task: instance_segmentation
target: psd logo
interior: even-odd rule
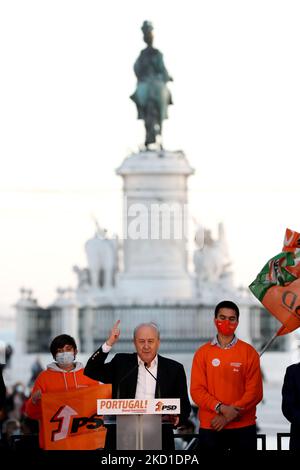
[[[156,403],[155,412],[162,411],[164,403],[163,405],[163,402],[159,401],[161,402]]]
[[[78,413],[68,405],[59,408],[55,414],[51,418],[50,422],[54,423],[58,423],[57,429],[53,430],[51,434],[51,441],[57,441],[62,439],[66,439],[69,435],[73,435],[78,434],[85,428],[94,430],[104,425],[103,420],[99,415],[95,414],[89,417],[74,417],[78,415]]]
[[[177,406],[175,405],[166,405],[162,402],[161,401],[157,403],[156,402],[155,412],[164,411],[172,411],[177,409]]]

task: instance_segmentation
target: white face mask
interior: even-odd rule
[[[56,354],[56,362],[60,365],[68,365],[73,363],[75,359],[75,356],[73,352],[62,352]]]

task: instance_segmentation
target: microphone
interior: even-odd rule
[[[158,383],[157,379],[151,372],[147,366],[147,362],[144,362],[144,366],[147,372],[153,377],[156,382],[157,386],[157,390],[158,396],[157,398],[161,398],[160,387],[159,383]]]
[[[128,377],[137,369],[139,364],[138,365],[138,361],[133,368],[129,370],[129,372],[122,377],[118,384],[117,393],[117,394],[116,398],[119,399],[120,397],[120,384]]]

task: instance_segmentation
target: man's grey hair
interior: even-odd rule
[[[141,327],[150,327],[154,329],[156,331],[158,339],[160,339],[160,333],[159,326],[154,322],[144,322],[146,323],[141,323],[135,327],[133,334],[133,338],[135,339],[137,332]]]

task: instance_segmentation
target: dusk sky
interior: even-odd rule
[[[114,171],[131,152],[136,151],[144,139],[143,123],[136,120],[136,108],[128,97],[134,92],[136,81],[132,66],[144,44],[140,27],[145,19],[152,21],[154,26],[154,45],[163,52],[166,66],[175,81],[169,84],[174,103],[169,109],[169,120],[164,122],[163,143],[168,150],[183,150],[196,172],[189,180],[190,216],[216,233],[218,221],[224,222],[237,285],[250,283],[268,259],[280,252],[286,227],[300,231],[299,199],[300,109],[300,1],[278,0],[196,0],[180,1],[112,0],[108,2],[65,0],[8,0],[0,3],[0,152],[1,160],[0,183],[0,262],[0,316],[13,312],[11,307],[18,299],[20,286],[31,288],[43,307],[54,300],[56,287],[76,286],[72,265],[86,266],[83,243],[94,234],[93,216],[111,233],[121,233],[122,181]]]

